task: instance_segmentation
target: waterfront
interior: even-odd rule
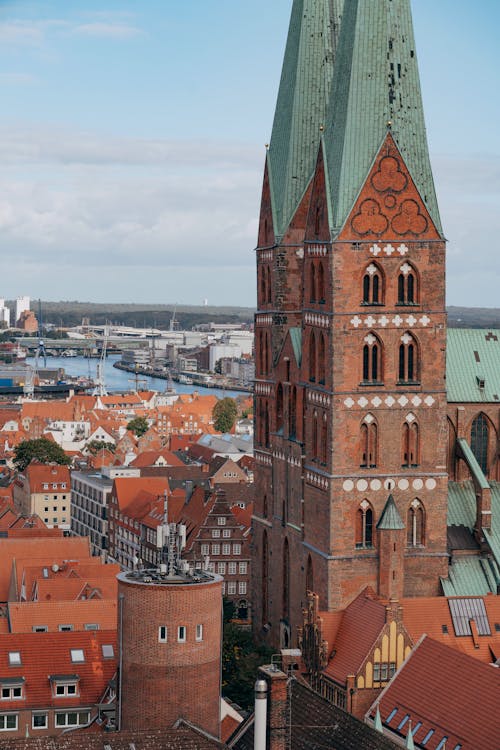
[[[67,376],[95,379],[96,373],[96,366],[99,360],[79,356],[75,357],[47,357],[47,369],[63,368]],[[136,378],[132,374],[113,367],[114,362],[120,359],[122,355],[109,355],[106,359],[104,371],[107,390],[111,392],[131,391],[135,389]],[[191,393],[195,391],[205,394],[213,394],[220,398],[227,396],[234,398],[244,395],[249,395],[237,391],[208,388],[192,385],[185,385],[175,382],[170,384],[177,393]],[[139,388],[147,389],[162,392],[167,388],[168,382],[162,379],[139,375]],[[34,357],[26,360],[29,364],[34,364]],[[39,362],[39,368],[43,367],[43,362]]]

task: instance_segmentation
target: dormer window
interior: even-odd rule
[[[0,697],[1,701],[18,700],[24,698],[24,677],[18,677],[16,678],[0,678]]]
[[[78,696],[79,692],[78,686],[79,682],[79,675],[52,675],[49,677],[52,687],[52,695],[57,698],[65,698]]]

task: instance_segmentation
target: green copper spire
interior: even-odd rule
[[[317,158],[320,136],[320,126],[325,124],[327,107],[330,96],[334,58],[344,0],[294,0],[268,157],[274,224],[276,236],[282,236],[294,214],[312,176]]]
[[[325,132],[326,159],[331,189],[330,200],[334,235],[341,229],[367,176],[389,128],[436,227],[441,233],[441,225],[428,151],[410,5],[410,0],[346,0],[336,55],[334,78]]]
[[[377,530],[400,530],[406,528],[402,520],[392,495],[391,493],[388,498],[381,516],[377,525]]]

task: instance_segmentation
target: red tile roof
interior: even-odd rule
[[[343,685],[348,675],[356,674],[379,635],[385,623],[386,617],[385,606],[369,596],[370,590],[365,588],[344,611],[334,644],[329,642],[330,647],[334,646],[335,654],[330,660],[325,670],[325,674]]]
[[[84,631],[87,624],[97,624],[99,630],[115,630],[117,625],[117,604],[116,599],[92,599],[88,600],[66,601],[14,602],[8,603],[8,615],[10,626],[10,632],[15,633],[32,632],[34,626],[47,626],[49,632],[58,632],[60,625],[71,624],[74,631]]]
[[[55,465],[47,465],[36,463],[32,463],[26,468],[25,473],[28,480],[31,493],[42,493],[52,489],[52,483],[57,484],[57,491],[64,491],[64,488],[70,493],[70,473],[67,466]],[[43,486],[48,484],[48,490]],[[65,483],[65,488],[61,486]]]
[[[25,558],[40,565],[51,566],[55,560],[90,558],[90,545],[88,537],[36,538],[16,538],[0,539],[0,559],[2,563],[0,567],[0,601],[7,601],[13,560]]]
[[[377,700],[384,725],[389,727],[401,737],[406,738],[408,731],[408,722],[398,730],[403,719],[408,715],[414,731],[413,740],[418,748],[428,733],[433,731],[425,746],[425,750],[435,750],[446,736],[446,747],[452,750],[458,746],[463,750],[500,750],[500,670],[471,658],[428,637],[424,637]],[[369,713],[374,716],[377,707],[372,706]]]
[[[107,631],[5,634],[0,634],[0,676],[25,678],[25,699],[9,702],[9,711],[23,708],[50,707],[66,708],[77,705],[88,706],[98,702],[116,671],[117,639],[116,630]],[[49,675],[71,675],[78,674],[80,696],[67,698],[53,697]],[[83,649],[85,661],[78,663],[71,661],[71,649]],[[19,652],[21,656],[21,666],[12,666],[9,662],[9,652]],[[114,658],[103,658],[102,645],[113,645]]]
[[[156,465],[177,466],[182,466],[183,463],[175,454],[168,450],[161,450],[157,451],[145,451],[138,455],[137,458],[129,464],[134,467],[143,467]]]
[[[119,477],[114,480],[113,490],[113,494],[117,499],[119,507],[122,512],[127,510],[129,505],[133,502],[140,492],[145,492],[152,496],[156,497],[163,496],[165,491],[169,492],[169,486],[167,477]]]
[[[495,658],[500,658],[500,630],[496,629],[495,624],[500,624],[500,597],[492,594],[482,597],[467,597],[467,600],[483,602],[490,628],[490,635],[478,635],[475,643],[472,635],[464,636],[456,635],[450,610],[449,601],[465,599],[461,597],[442,597],[407,599],[401,600],[404,624],[413,641],[417,642],[420,637],[425,634],[442,643],[485,663],[491,663],[493,651]]]

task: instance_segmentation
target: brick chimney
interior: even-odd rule
[[[267,681],[268,689],[268,705],[267,716],[268,738],[268,750],[286,750],[288,746],[288,739],[287,734],[289,702],[288,693],[288,676],[273,664],[260,667],[258,677]]]

